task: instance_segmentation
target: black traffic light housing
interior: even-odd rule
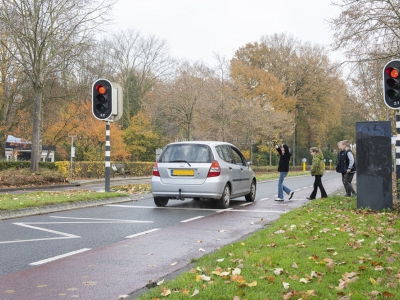
[[[385,103],[389,108],[396,109],[400,109],[400,60],[393,60],[386,64],[383,70],[383,87],[384,99]]]
[[[118,83],[112,82],[106,79],[99,79],[94,82],[92,88],[92,112],[95,117],[100,120],[105,121],[111,121],[111,122],[119,120],[122,116],[123,112],[123,92],[122,88]]]
[[[93,83],[92,92],[92,110],[93,114],[97,119],[102,120],[107,120],[111,117],[112,113],[113,95],[113,87],[111,82],[106,79],[99,79]]]

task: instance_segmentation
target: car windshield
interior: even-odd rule
[[[209,163],[213,161],[212,153],[210,149],[207,145],[195,144],[178,144],[174,145],[169,145],[165,150],[160,157],[158,161],[161,162],[174,162],[205,163]]]

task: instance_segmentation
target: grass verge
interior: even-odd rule
[[[283,215],[276,221],[246,239],[224,247],[214,253],[200,258],[191,270],[170,281],[164,282],[160,281],[156,287],[139,297],[140,300],[171,299],[187,299],[193,297],[200,299],[249,299],[253,300],[278,299],[399,299],[400,265],[399,215],[397,211],[381,211],[361,210],[356,208],[356,199],[334,196],[329,198],[311,201],[306,205]]]
[[[43,192],[43,191],[26,194],[10,194],[0,195],[0,211],[10,210],[14,210],[32,207],[38,207],[48,205],[58,204],[65,203],[70,203],[82,201],[94,200],[119,197],[128,195],[128,193],[115,192],[103,193],[98,193],[93,191],[81,190],[73,190],[71,191],[65,191],[59,192],[55,191],[49,192]]]

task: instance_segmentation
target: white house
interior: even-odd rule
[[[31,142],[11,135],[7,135],[5,154],[6,160],[31,160]],[[42,146],[42,150],[41,161],[55,162],[54,161],[55,147],[51,146],[50,147]],[[48,151],[50,151],[49,156]]]

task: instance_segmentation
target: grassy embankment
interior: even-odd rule
[[[348,198],[340,196],[333,196],[326,199],[318,199],[283,215],[271,224],[265,223],[265,228],[245,239],[223,247],[219,250],[196,261],[190,271],[185,272],[171,281],[160,280],[155,287],[137,299],[141,300],[172,299],[216,299],[220,300],[312,299],[400,299],[400,242],[399,238],[400,226],[398,210],[377,212],[366,209],[356,209],[356,198]]]

